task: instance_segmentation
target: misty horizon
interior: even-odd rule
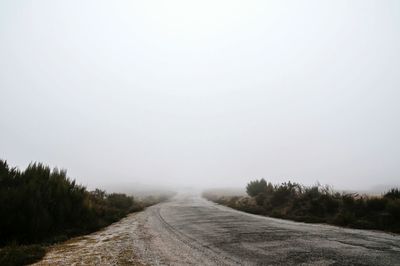
[[[204,1],[196,3],[184,1],[109,2],[53,1],[33,2],[0,2],[0,81],[1,103],[0,158],[23,169],[31,162],[42,162],[68,171],[68,175],[89,188],[128,184],[165,187],[244,187],[251,179],[264,178],[273,183],[292,181],[307,185],[317,183],[332,185],[335,189],[372,190],[378,186],[399,186],[400,130],[400,48],[400,3],[396,1],[331,1],[327,2],[309,1],[306,6],[300,2],[256,1],[245,4],[241,1]]]

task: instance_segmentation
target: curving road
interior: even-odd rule
[[[348,229],[325,225],[306,224],[242,213],[210,202],[200,197],[187,194],[180,194],[168,202],[151,207],[140,213],[132,215],[100,232],[56,246],[46,256],[40,265],[62,264],[67,265],[75,264],[154,265],[345,265],[400,265],[400,236],[379,232]]]

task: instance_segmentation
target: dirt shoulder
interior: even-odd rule
[[[134,213],[119,221],[101,230],[91,234],[79,237],[73,238],[65,242],[51,246],[43,260],[33,265],[145,265],[135,256],[132,239],[136,239],[136,233],[138,225],[136,217],[139,213]]]

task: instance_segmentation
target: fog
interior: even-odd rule
[[[88,187],[113,185],[134,186],[139,184],[147,186],[242,187],[251,179],[263,177],[275,183],[288,180],[309,184],[319,182],[343,189],[368,189],[377,185],[399,185],[400,131],[400,1],[231,1],[9,1],[0,1],[0,157],[21,168],[35,161],[67,169],[70,176]]]

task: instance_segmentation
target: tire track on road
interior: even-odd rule
[[[241,265],[243,263],[231,257],[229,257],[221,251],[213,249],[209,245],[203,244],[198,241],[192,237],[178,230],[165,220],[161,213],[160,207],[156,209],[157,216],[166,229],[170,232],[175,235],[177,239],[185,244],[191,248],[196,250],[201,253],[213,258],[213,260],[217,261],[221,261],[221,258],[225,263],[226,261],[225,265]]]

